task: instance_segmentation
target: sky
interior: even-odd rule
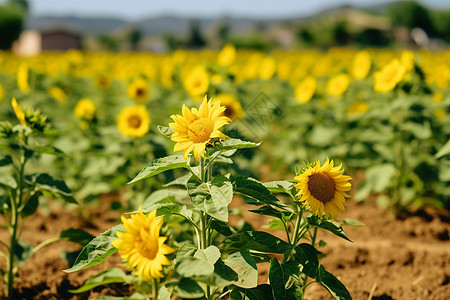
[[[369,6],[392,1],[386,0],[208,0],[163,0],[159,1],[149,0],[29,0],[31,14],[35,16],[50,15],[62,15],[118,17],[131,21],[138,20],[146,17],[166,14],[201,17],[208,16],[215,17],[227,15],[266,18],[273,18],[289,16],[305,16],[329,8],[333,8],[345,4],[349,4],[361,6]],[[450,0],[423,0],[422,3],[430,7],[450,8]]]

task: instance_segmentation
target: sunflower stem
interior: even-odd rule
[[[155,278],[153,278],[153,296],[154,300],[157,300],[158,299],[159,287],[159,279]]]

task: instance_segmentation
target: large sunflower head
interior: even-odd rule
[[[215,102],[214,105],[211,101],[207,102],[206,96],[198,110],[195,108],[190,109],[183,105],[182,111],[182,115],[172,115],[171,117],[175,123],[170,123],[169,126],[177,132],[172,134],[171,139],[176,142],[174,148],[174,152],[184,150],[184,157],[186,160],[189,153],[193,152],[195,158],[198,162],[200,160],[200,156],[204,157],[205,147],[209,143],[214,139],[224,139],[226,136],[218,130],[231,121],[229,118],[223,115],[226,107],[220,105],[220,102]]]
[[[142,78],[138,78],[131,82],[131,83],[128,88],[127,93],[129,97],[139,103],[144,103],[149,99],[150,93],[149,85],[147,81]]]
[[[318,160],[312,165],[309,166],[300,174],[293,178],[298,181],[295,186],[299,191],[297,195],[304,206],[309,205],[311,213],[317,213],[318,217],[322,219],[324,212],[326,217],[330,216],[334,219],[336,219],[339,211],[344,211],[345,199],[350,197],[346,192],[351,189],[350,176],[343,175],[344,170],[340,170],[342,165],[334,167],[334,161],[327,158],[326,162],[322,165]]]
[[[150,119],[149,114],[146,108],[142,106],[128,107],[124,108],[120,113],[118,119],[118,128],[122,135],[132,137],[142,137],[148,132],[150,124]]]
[[[142,211],[141,207],[139,207],[139,212],[133,215],[129,218],[121,217],[125,232],[116,232],[118,239],[112,240],[112,245],[117,248],[120,255],[128,264],[131,269],[136,268],[139,276],[148,281],[153,278],[161,278],[165,276],[162,274],[163,266],[171,264],[170,260],[165,256],[176,251],[164,243],[168,238],[160,235],[160,230],[163,223],[163,218],[156,218],[156,210],[153,211],[146,215]]]

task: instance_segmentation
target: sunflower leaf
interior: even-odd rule
[[[351,242],[352,242],[346,235],[343,230],[340,224],[337,225],[333,222],[326,220],[320,219],[315,215],[311,215],[307,217],[307,220],[308,224],[312,226],[321,228],[331,232],[336,235]]]
[[[319,251],[318,251],[310,244],[303,243],[298,245],[294,248],[293,258],[294,256],[295,261],[303,266],[302,272],[308,276],[312,278],[316,278],[318,271],[319,263],[317,254],[318,255]]]
[[[440,158],[450,153],[450,138],[440,149],[435,155],[435,159]]]
[[[276,258],[272,258],[270,262],[269,279],[272,287],[274,298],[275,300],[279,300],[302,299],[302,290],[299,282],[298,281],[298,276],[299,270],[298,265],[295,261],[290,261],[280,264]],[[290,286],[287,284],[294,279],[294,284]]]
[[[322,264],[320,266],[317,281],[321,283],[330,293],[336,300],[350,300],[352,299],[350,294],[344,285],[334,276],[330,273],[326,271]]]
[[[248,289],[246,289],[238,287],[233,288],[233,289],[230,295],[230,299],[237,300],[274,300],[271,286],[268,284],[261,284],[254,288]]]
[[[119,224],[109,229],[96,237],[89,242],[82,250],[75,261],[74,265],[70,269],[62,270],[67,273],[70,273],[88,268],[96,265],[104,261],[108,257],[118,251],[112,244],[112,240],[116,239],[116,231],[124,231],[123,225]]]
[[[165,135],[165,136],[170,138],[173,133],[176,131],[171,128],[166,126],[164,126],[158,125],[157,128],[161,134]]]
[[[259,146],[262,142],[256,143],[247,141],[243,141],[239,139],[234,138],[230,138],[220,143],[216,143],[215,145],[219,150],[224,151],[236,149],[254,148]]]
[[[186,299],[196,299],[201,297],[204,296],[204,292],[202,288],[198,285],[198,283],[193,280],[189,278],[182,278],[174,287],[173,291],[174,293],[175,294],[181,298]]]
[[[69,292],[74,293],[81,293],[92,289],[98,286],[107,284],[112,283],[125,283],[130,281],[131,276],[127,275],[124,271],[118,268],[112,268],[114,269],[107,270],[101,273],[89,278],[80,288],[73,290],[69,290]]]
[[[173,155],[157,159],[147,164],[138,174],[135,178],[128,183],[129,184],[154,176],[165,171],[180,168],[188,168],[187,163],[182,155]]]
[[[234,192],[243,196],[247,203],[255,205],[264,205],[262,204],[273,205],[281,208],[287,207],[275,197],[261,182],[253,178],[244,176],[234,176],[230,178],[233,188]]]
[[[274,193],[282,193],[291,194],[291,191],[293,187],[293,183],[288,181],[273,181],[269,182],[266,182],[262,184],[271,192]]]
[[[247,288],[253,288],[257,286],[257,281],[258,273],[255,261],[250,254],[249,250],[240,250],[242,251],[232,253],[228,257],[224,262],[229,267],[238,274],[238,279],[232,283],[238,287]]]

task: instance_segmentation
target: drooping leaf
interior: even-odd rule
[[[224,261],[220,257],[214,265],[214,272],[210,274],[201,276],[191,277],[198,282],[202,282],[202,283],[218,287],[224,287],[229,285],[238,280],[238,276],[236,272],[224,263]]]
[[[166,126],[164,126],[158,125],[157,127],[160,133],[170,138],[173,133],[176,131],[171,128]]]
[[[28,242],[24,241],[20,241],[16,244],[16,248],[15,255],[17,264],[20,266],[23,264],[32,256],[33,252],[32,250],[34,249],[32,247]]]
[[[248,231],[243,233],[244,241],[244,247],[247,247],[249,249],[270,253],[286,253],[291,250],[294,246],[291,244],[284,241],[277,237],[276,237],[269,233],[262,231]]]
[[[66,241],[74,242],[84,246],[96,237],[81,229],[70,228],[61,232],[60,237],[60,238],[65,240]]]
[[[157,159],[147,164],[138,174],[135,178],[128,183],[129,184],[151,177],[163,172],[169,170],[180,168],[187,168],[187,163],[184,159],[182,155],[173,155]]]
[[[195,207],[205,212],[209,215],[224,222],[228,222],[228,206],[231,202],[233,194],[232,185],[228,178],[222,175],[219,175],[210,182],[204,183],[199,180],[196,176],[192,176],[187,185],[188,192],[192,203]]]
[[[210,227],[215,230],[219,233],[224,236],[229,236],[233,233],[230,228],[228,224],[228,223],[213,219],[211,222]]]
[[[266,182],[262,184],[271,192],[274,193],[283,193],[290,194],[293,187],[293,183],[289,181],[269,181],[271,182]]]
[[[326,271],[322,264],[319,269],[319,272],[317,280],[325,287],[336,300],[350,300],[352,299],[350,294],[344,285],[334,276],[330,273]]]
[[[244,288],[253,288],[257,286],[257,281],[258,273],[256,265],[248,250],[240,250],[242,251],[231,253],[223,262],[232,269],[238,276],[238,280],[232,283],[238,286]]]
[[[118,268],[112,268],[94,276],[89,278],[82,286],[77,289],[69,290],[69,292],[77,294],[77,293],[81,293],[92,289],[99,286],[111,283],[125,283],[131,281],[131,276],[127,275],[124,271]]]
[[[302,272],[308,276],[312,278],[316,278],[318,271],[319,265],[318,256],[317,256],[319,252],[310,244],[303,243],[298,245],[294,249],[293,256],[296,262],[303,266]]]
[[[279,210],[274,208],[270,206],[262,206],[255,210],[249,210],[249,211],[254,213],[263,215],[272,216],[281,220],[282,218],[283,220],[283,216],[292,216],[293,212],[292,212],[285,210]]]
[[[315,215],[311,215],[307,217],[308,224],[312,225],[313,226],[321,228],[331,232],[336,235],[351,242],[352,242],[346,235],[340,225],[331,221],[320,219]]]
[[[243,196],[245,201],[247,199],[251,200],[246,202],[250,204],[259,205],[267,204],[268,205],[273,205],[280,208],[284,208],[286,206],[276,198],[261,182],[253,178],[244,176],[234,176],[230,178],[230,180],[233,186],[233,190],[234,192]]]
[[[0,185],[1,185],[14,189],[18,188],[17,187],[17,183],[15,179],[11,176],[2,172],[1,174],[0,172]]]
[[[171,294],[167,288],[166,286],[161,286],[159,290],[158,300],[170,300],[171,296]]]
[[[39,198],[40,194],[41,193],[37,192],[33,194],[32,194],[30,198],[29,197],[25,205],[21,210],[20,213],[23,218],[34,214],[39,204]]]
[[[360,227],[364,227],[365,225],[365,224],[355,219],[349,218],[345,218],[340,222],[342,226],[347,226]]]
[[[299,269],[297,264],[293,261],[289,261],[285,263],[280,264],[276,258],[272,258],[270,262],[269,277],[271,287],[272,287],[274,299],[277,300],[283,300],[302,299],[302,290],[300,284],[298,280]],[[288,287],[288,282],[290,282],[293,281],[292,285]]]
[[[64,272],[69,273],[85,269],[98,264],[104,261],[108,257],[118,251],[112,244],[112,240],[116,239],[116,231],[124,231],[123,225],[119,224],[109,229],[103,233],[99,235],[89,242],[83,249],[77,258],[74,265],[69,269],[63,270]]]

